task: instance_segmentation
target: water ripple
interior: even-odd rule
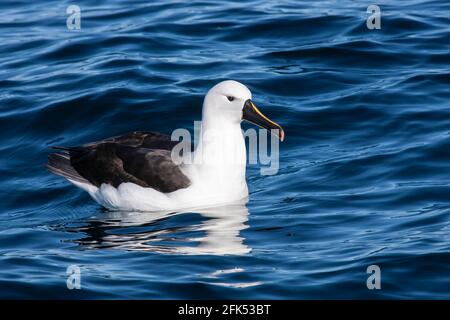
[[[2,200],[0,214],[0,298],[170,298],[251,298],[256,299],[341,298],[394,298],[449,299],[450,247],[450,138],[449,134],[450,34],[448,28],[450,5],[441,1],[411,0],[398,4],[382,1],[382,30],[369,31],[365,25],[367,4],[347,0],[314,2],[280,1],[220,2],[208,1],[149,3],[145,1],[76,1],[82,10],[82,30],[66,30],[66,2],[49,0],[44,2],[6,1],[0,2],[0,124],[2,131],[0,167]],[[260,176],[259,166],[249,165],[250,202],[244,206],[215,208],[197,212],[147,214],[107,212],[86,195],[43,169],[50,144],[74,145],[134,130],[150,130],[170,133],[172,128],[193,128],[193,120],[200,120],[202,97],[213,84],[230,77],[248,84],[258,105],[284,126],[287,139],[281,144],[280,169],[276,176]],[[66,290],[66,267],[77,264],[82,270],[83,290]],[[366,289],[367,265],[378,264],[382,271],[382,291]]]

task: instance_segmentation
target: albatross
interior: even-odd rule
[[[99,204],[111,210],[140,211],[182,210],[220,205],[241,201],[248,198],[248,189],[246,181],[246,149],[244,137],[240,125],[243,119],[268,130],[283,142],[284,132],[281,126],[268,118],[252,103],[252,94],[246,86],[236,81],[228,80],[217,84],[209,90],[204,99],[199,140],[194,151],[180,153],[181,160],[174,161],[174,150],[180,142],[172,140],[170,135],[147,131],[137,131],[99,141],[72,147],[53,146],[59,151],[49,154],[47,168],[53,173],[63,177],[86,192]]]

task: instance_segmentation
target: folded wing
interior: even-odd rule
[[[170,140],[170,136],[158,133],[148,132],[133,132],[131,133],[76,147],[55,147],[63,152],[50,154],[47,166],[50,171],[71,180],[87,183],[98,186],[104,183],[118,187],[121,183],[130,182],[145,187],[153,188],[164,193],[172,192],[190,186],[190,181],[183,173],[177,164],[171,160],[171,150],[178,142]]]

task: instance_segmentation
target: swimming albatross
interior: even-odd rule
[[[284,132],[281,126],[264,116],[253,103],[251,93],[247,87],[237,81],[227,80],[216,85],[208,91],[203,103],[202,120],[198,144],[192,154],[181,154],[183,160],[189,157],[190,161],[174,161],[173,152],[179,141],[172,141],[170,136],[152,132],[135,132],[75,147],[54,147],[62,152],[50,154],[47,167],[51,172],[64,177],[75,185],[88,192],[93,199],[106,208],[117,210],[155,211],[164,210],[179,210],[224,204],[248,198],[248,190],[245,177],[246,163],[246,147],[240,124],[242,120],[246,120],[266,129],[283,140]]]

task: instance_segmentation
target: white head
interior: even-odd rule
[[[242,110],[246,100],[253,98],[249,89],[244,85],[236,81],[228,80],[219,83],[210,89],[205,97],[203,105],[203,117],[205,118],[217,119],[224,120],[235,123],[240,123],[242,119]]]
[[[207,122],[211,125],[229,125],[234,124],[239,125],[242,120],[246,120],[268,130],[280,137],[282,141],[284,138],[284,132],[280,125],[272,121],[262,114],[252,102],[252,95],[249,89],[244,85],[236,81],[231,80],[227,80],[219,83],[210,89],[205,97],[203,105],[203,121]]]

